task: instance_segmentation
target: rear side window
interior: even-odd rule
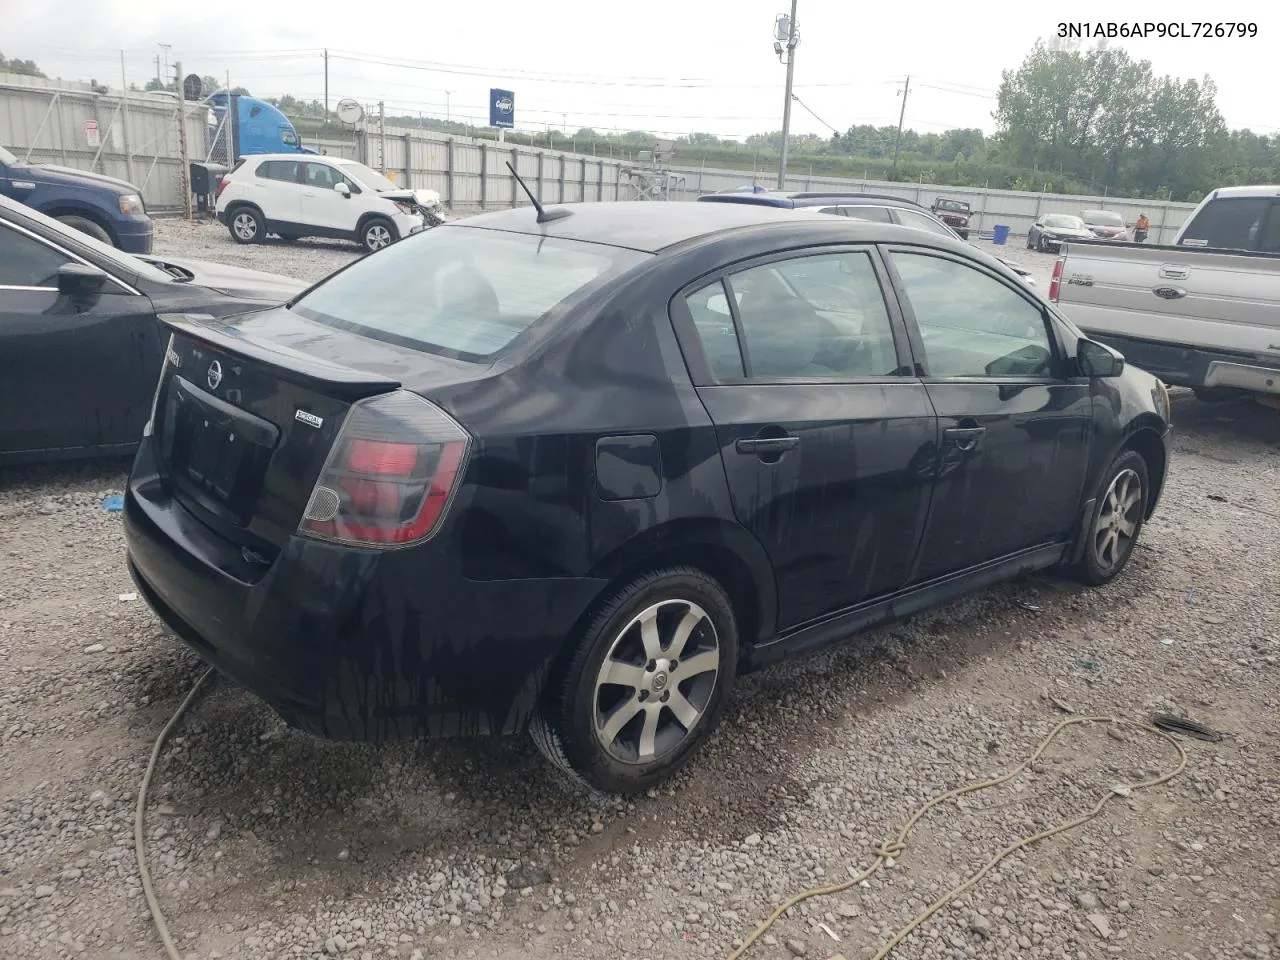
[[[881,287],[868,255],[864,251],[793,258],[756,267],[734,274],[728,279],[745,341],[747,376],[758,379],[803,378],[826,380],[893,376],[898,370],[897,355],[890,322]]]
[[[732,314],[723,282],[719,281],[687,296],[686,301],[711,371],[718,381],[742,378],[745,374],[742,356],[734,325]]]
[[[299,162],[292,160],[273,160],[265,161],[258,166],[256,173],[258,177],[273,180],[294,183],[298,183],[298,174]]]
[[[648,254],[599,244],[457,226],[442,226],[402,240],[338,273],[298,300],[292,309],[308,319],[407,347],[475,362],[493,357],[533,324],[576,295],[601,284],[649,258]]]
[[[1228,249],[1258,249],[1261,232],[1272,200],[1266,197],[1246,198],[1213,199],[1199,212],[1185,229],[1180,241],[1180,245],[1204,246]]]
[[[900,209],[895,212],[901,224],[908,227],[925,230],[934,234],[954,239],[953,235],[949,228],[931,218],[913,211]]]

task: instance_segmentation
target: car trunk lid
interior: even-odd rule
[[[282,308],[228,321],[188,314],[160,317],[172,335],[156,396],[151,428],[159,470],[173,495],[195,516],[224,537],[269,562],[296,531],[317,480],[353,403],[410,385],[414,390],[477,378],[486,367],[396,348],[307,320]]]

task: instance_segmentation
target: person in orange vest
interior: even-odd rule
[[[1149,220],[1146,214],[1142,213],[1136,221],[1135,230],[1135,240],[1138,242],[1145,242],[1149,232],[1150,224]]]

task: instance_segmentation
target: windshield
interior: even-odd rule
[[[939,199],[935,205],[938,210],[953,212],[968,212],[968,204],[962,202],[951,200]]]
[[[1083,218],[1086,223],[1091,225],[1108,226],[1124,226],[1123,218],[1119,214],[1108,211],[1086,211]]]
[[[529,327],[572,296],[647,259],[649,255],[604,245],[450,225],[437,227],[391,245],[330,278],[298,300],[291,309],[308,319],[398,345],[466,360],[481,361],[493,357]]]
[[[1074,216],[1060,215],[1047,216],[1044,224],[1048,227],[1056,227],[1066,229],[1084,229],[1084,222],[1079,218]]]
[[[358,162],[342,163],[339,167],[342,172],[359,182],[361,185],[377,192],[400,189],[395,184],[385,176]]]
[[[15,156],[2,146],[0,146],[0,162],[6,166],[13,166],[18,165],[19,161]]]

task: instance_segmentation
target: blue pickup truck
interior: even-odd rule
[[[94,173],[59,166],[23,163],[5,148],[0,147],[0,194],[28,206],[73,228],[129,253],[149,255],[152,250],[154,226],[146,212],[138,188],[128,182]]]

